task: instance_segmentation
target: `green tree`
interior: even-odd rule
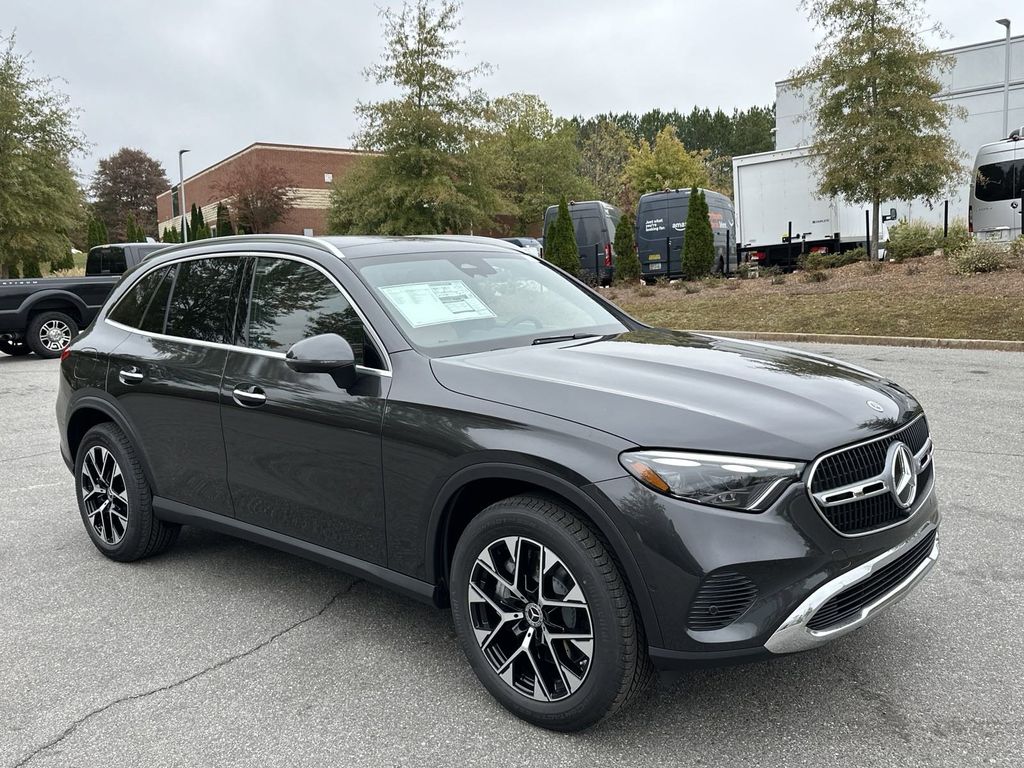
[[[90,218],[88,225],[88,232],[87,236],[86,249],[89,250],[94,247],[104,244],[106,242],[102,237],[100,230],[100,222],[94,218]]]
[[[921,33],[927,26],[920,0],[805,0],[803,6],[823,35],[811,62],[793,74],[795,86],[808,91],[816,123],[813,148],[819,180],[819,192],[825,196],[839,196],[855,204],[870,204],[872,212],[872,253],[877,253],[880,203],[890,199],[935,198],[964,178],[963,156],[949,133],[950,119],[959,113],[948,104],[932,99],[942,86],[937,74],[952,65],[949,58],[926,46]]]
[[[180,232],[176,226],[165,228],[161,241],[165,243],[180,243],[181,239]]]
[[[559,204],[557,217],[545,234],[544,247],[544,253],[545,259],[572,275],[578,275],[580,263],[579,254],[573,223],[568,208],[566,197],[562,195]]]
[[[629,161],[624,168],[623,181],[637,197],[644,193],[664,189],[707,185],[709,178],[705,163],[705,152],[689,152],[678,138],[674,126],[668,125],[658,133],[653,146],[643,142],[636,148],[631,148]]]
[[[683,249],[681,267],[685,279],[694,280],[710,274],[715,258],[712,229],[710,224],[709,211],[703,190],[691,188],[688,210],[683,241]]]
[[[53,79],[32,75],[32,60],[15,52],[15,39],[0,37],[0,277],[18,275],[35,276],[40,274],[42,263],[59,270],[67,261],[71,247],[70,235],[78,229],[84,216],[83,195],[72,167],[72,157],[83,150],[84,141],[75,125],[76,111],[70,107],[67,97],[55,88]]]
[[[624,200],[623,172],[630,157],[630,151],[635,143],[628,132],[612,119],[602,115],[597,121],[586,137],[581,139],[580,146],[583,174],[594,189],[597,198],[627,208],[631,197],[627,192]]]
[[[640,279],[641,269],[636,249],[634,235],[634,219],[630,212],[626,210],[617,226],[613,246],[615,257],[615,279],[620,282],[627,283],[634,283]]]
[[[147,234],[155,235],[157,226],[156,196],[170,189],[170,184],[162,164],[142,150],[124,147],[112,155],[100,160],[90,186],[95,215],[105,223],[115,241],[144,242]],[[126,225],[130,217],[135,223],[133,235],[129,235]]]
[[[206,224],[202,210],[193,202],[190,212],[190,219],[187,225],[188,229],[188,238],[189,242],[197,240],[206,239],[210,237],[210,230]]]
[[[216,214],[216,233],[218,237],[230,236],[234,234],[234,230],[232,225],[229,208],[222,203],[218,203]]]
[[[450,38],[460,24],[458,4],[444,0],[435,7],[427,0],[405,3],[400,10],[385,9],[380,12],[384,27],[385,49],[382,60],[364,71],[369,80],[397,92],[394,98],[374,103],[359,103],[355,111],[362,125],[355,138],[358,146],[381,154],[366,158],[335,184],[328,222],[332,232],[392,234],[458,232],[490,223],[501,200],[478,153],[470,151],[479,138],[486,105],[484,93],[472,87],[473,80],[490,69],[484,64],[462,70],[450,63],[461,55],[459,44]]]
[[[533,94],[517,93],[492,100],[486,111],[485,134],[473,151],[478,162],[489,170],[491,182],[502,199],[501,214],[513,217],[509,226],[498,225],[514,234],[524,233],[540,221],[547,206],[562,196],[579,199],[591,196],[594,192],[581,175],[576,127],[568,121],[555,118],[546,104]]]

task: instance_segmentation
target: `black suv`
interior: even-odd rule
[[[63,354],[57,411],[62,452],[74,474],[82,520],[95,546],[111,559],[129,561],[160,552],[185,524],[217,529],[334,565],[440,606],[448,605],[468,660],[485,686],[507,709],[536,724],[564,731],[585,727],[613,712],[644,688],[653,670],[701,661],[724,662],[808,649],[851,631],[906,594],[937,558],[938,511],[933,491],[932,444],[920,404],[901,387],[872,373],[809,354],[645,326],[562,272],[504,242],[450,238],[301,238],[254,236],[208,240],[158,253],[127,274],[92,324]]]

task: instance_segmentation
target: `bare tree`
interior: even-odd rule
[[[224,182],[218,189],[218,193],[227,200],[238,230],[253,234],[266,232],[291,211],[294,206],[292,189],[293,183],[287,172],[281,167],[260,162],[252,158],[247,158],[240,161]]]

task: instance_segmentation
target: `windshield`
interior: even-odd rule
[[[349,262],[412,344],[433,357],[525,345],[562,336],[618,334],[628,330],[618,315],[559,273],[535,259],[515,253],[468,253],[424,254],[358,259]]]

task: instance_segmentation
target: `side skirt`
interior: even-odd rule
[[[343,554],[327,548],[235,519],[160,497],[153,496],[153,506],[156,517],[164,521],[194,526],[227,534],[303,557],[322,564],[339,569],[389,588],[409,597],[437,606],[441,605],[442,591],[439,587],[392,570],[385,567]]]

